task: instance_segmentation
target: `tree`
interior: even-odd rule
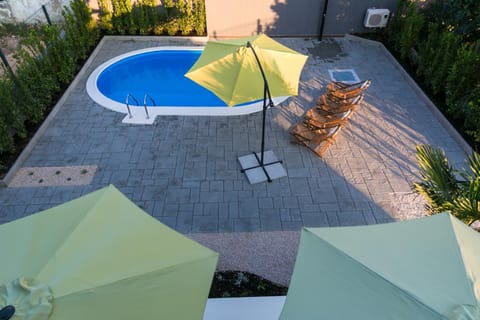
[[[428,214],[434,214],[447,211],[469,225],[471,225],[480,219],[480,155],[475,152],[468,157],[468,168],[462,168],[462,170],[458,170],[450,165],[444,151],[440,148],[436,148],[430,145],[421,145],[417,147],[417,157],[420,168],[420,174],[423,181],[413,184],[414,190],[423,196],[427,203],[426,208]]]

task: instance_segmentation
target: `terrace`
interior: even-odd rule
[[[416,218],[424,214],[422,197],[412,191],[411,184],[419,180],[415,149],[418,144],[431,144],[443,148],[452,164],[463,163],[468,148],[466,144],[381,44],[352,36],[321,41],[299,38],[276,39],[291,48],[310,56],[302,74],[299,95],[290,99],[268,112],[266,148],[283,160],[288,176],[272,182],[251,185],[241,172],[237,157],[259,149],[261,129],[261,114],[213,117],[197,116],[159,116],[153,125],[136,125],[122,124],[123,114],[110,111],[94,103],[86,93],[85,84],[89,75],[96,67],[114,56],[137,49],[166,45],[201,45],[206,40],[202,38],[123,37],[106,37],[102,41],[6,179],[8,187],[0,190],[0,223],[8,222],[54,206],[108,185],[113,184],[144,210],[162,222],[221,253],[218,268],[249,271],[287,286],[292,272],[301,227],[364,225]],[[303,147],[290,143],[289,130],[315,102],[329,80],[331,69],[353,69],[360,79],[373,80],[364,100],[322,160]]]

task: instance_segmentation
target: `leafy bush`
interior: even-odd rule
[[[106,33],[108,34],[112,32],[113,28],[112,19],[112,7],[111,1],[107,0],[98,0],[99,12],[98,22],[98,26],[101,31],[101,32]]]
[[[457,49],[457,53],[455,61],[451,66],[450,72],[447,77],[446,82],[446,102],[452,112],[460,109],[464,109],[466,105],[470,102],[470,97],[474,89],[480,87],[480,53],[475,45],[467,44],[463,44]]]
[[[195,17],[193,13],[193,9],[192,0],[178,0],[178,6],[177,6],[179,14],[178,21],[179,31],[180,31],[182,35],[186,35],[191,34],[194,29]]]
[[[129,34],[133,29],[133,21],[131,13],[132,9],[132,5],[131,0],[112,0],[112,6],[113,10],[112,15],[112,25],[117,34]]]
[[[7,72],[0,80],[0,102],[2,106],[0,113],[0,150],[1,160],[6,155],[14,153],[16,140],[27,137],[27,127],[35,127],[41,123],[59,95],[72,80],[80,66],[96,43],[98,34],[89,9],[82,0],[73,0],[69,8],[65,8],[63,12],[65,24],[59,25],[30,26],[22,36],[22,40],[15,53],[17,67],[14,74]]]
[[[101,31],[106,34],[135,34],[146,35],[151,34],[160,35],[164,34],[173,35],[180,33],[183,35],[191,35],[195,33],[198,35],[204,35],[206,30],[205,13],[205,0],[165,0],[161,6],[159,0],[139,0],[132,4],[134,0],[99,0],[99,13],[98,24]]]
[[[403,59],[411,58],[412,51],[416,49],[416,46],[419,42],[420,37],[422,29],[423,29],[425,20],[423,15],[418,9],[415,4],[415,3],[407,1],[406,3],[404,2],[405,7],[402,11],[406,13],[398,18],[401,22],[398,28],[397,33],[394,38],[397,39],[395,46],[400,55]]]
[[[206,17],[205,4],[204,0],[195,0],[195,14],[194,29],[196,33],[200,36],[205,35],[206,31]]]

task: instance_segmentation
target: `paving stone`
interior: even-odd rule
[[[192,228],[192,232],[217,232],[218,228],[218,216],[214,215],[216,216],[193,216]]]
[[[239,218],[234,220],[234,231],[239,232],[257,232],[261,231],[260,223],[259,219],[251,218]]]
[[[239,203],[239,217],[242,218],[255,218],[259,217],[258,199],[252,198],[250,199],[240,200]]]

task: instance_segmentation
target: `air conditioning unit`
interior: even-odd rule
[[[367,28],[381,28],[386,26],[387,24],[390,13],[390,9],[384,9],[371,8],[367,9],[366,14],[364,20],[364,26]]]

